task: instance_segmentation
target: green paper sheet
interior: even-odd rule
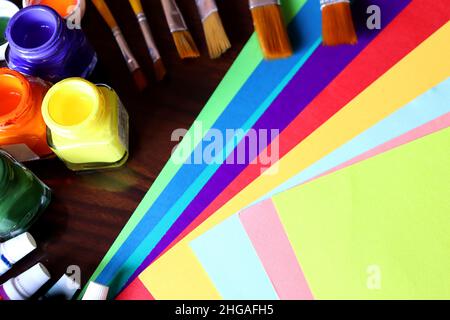
[[[278,195],[273,199],[314,296],[318,299],[450,299],[450,129],[446,129],[343,170]]]
[[[257,34],[253,34],[207,103],[195,121],[202,122],[203,133],[206,133],[212,126],[221,114],[263,59],[256,35]],[[95,279],[107,264],[142,218],[153,203],[175,175],[182,165],[180,159],[176,161],[169,160],[125,226],[120,233],[115,241],[98,266],[91,279]],[[287,23],[291,21],[299,11],[307,0],[284,0],[282,4],[283,13]],[[186,159],[190,156],[193,151],[193,147],[198,145],[204,137],[195,134],[192,126],[179,146],[183,150],[189,150],[186,154]]]

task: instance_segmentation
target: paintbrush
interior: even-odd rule
[[[350,0],[320,0],[322,15],[322,33],[324,45],[331,46],[343,44],[357,44],[357,37],[353,23],[350,5]]]
[[[169,28],[172,34],[179,55],[182,59],[187,58],[192,58],[199,57],[199,52],[195,43],[189,31],[182,15],[175,1],[176,0],[161,0],[161,1]]]
[[[282,14],[279,0],[249,0],[249,4],[255,28],[263,54],[266,59],[272,59],[285,58],[291,56],[293,52]]]
[[[214,0],[196,0],[196,4],[202,21],[204,31],[208,49],[210,57],[213,59],[220,57],[223,53],[231,47],[229,40],[223,26],[221,19],[219,15],[217,6]]]
[[[118,44],[129,69],[132,74],[137,87],[141,91],[147,87],[147,81],[137,61],[133,55],[116,21],[111,12],[104,1],[105,0],[92,0],[95,6],[103,18],[110,28]]]
[[[130,3],[135,13],[142,32],[144,36],[149,52],[153,62],[154,70],[157,81],[159,81],[163,79],[166,73],[166,70],[163,63],[159,52],[154,41],[150,28],[148,24],[146,16],[143,10],[141,0],[129,0]]]

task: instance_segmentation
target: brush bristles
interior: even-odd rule
[[[231,47],[229,40],[225,31],[220,17],[218,12],[212,12],[203,22],[203,26],[206,40],[210,57],[213,59],[220,57],[221,55]]]
[[[134,81],[138,90],[141,91],[143,91],[148,85],[147,79],[141,69],[137,69],[132,73]]]
[[[155,77],[157,81],[162,81],[166,74],[166,70],[164,65],[161,59],[159,59],[155,62],[154,63],[154,67]]]
[[[195,43],[189,31],[188,30],[185,30],[181,31],[177,31],[172,33],[173,38],[178,52],[180,57],[183,59],[188,58],[195,58],[200,56],[199,52]]]
[[[331,46],[346,44],[357,44],[357,37],[354,26],[351,11],[350,5],[347,1],[324,6],[322,12],[322,25],[323,41],[324,45]]]
[[[292,55],[292,47],[287,32],[280,6],[275,4],[274,5],[270,5],[253,8],[251,11],[255,28],[263,54],[266,59],[272,59],[285,58]]]

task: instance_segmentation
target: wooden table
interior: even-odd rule
[[[133,87],[131,77],[111,33],[89,0],[82,26],[98,54],[101,70],[99,81],[111,85],[119,94],[130,115],[130,158],[126,166],[118,170],[85,174],[72,173],[57,159],[27,164],[53,191],[53,199],[49,208],[31,230],[38,243],[38,250],[18,264],[13,270],[0,279],[0,283],[38,262],[44,263],[52,274],[52,282],[45,286],[44,291],[63,274],[69,265],[78,265],[82,271],[82,283],[86,283],[109,248],[167,161],[176,143],[171,141],[171,133],[177,128],[189,128],[235,59],[253,31],[250,13],[245,0],[217,0],[224,25],[233,47],[219,60],[209,60],[201,24],[197,14],[194,0],[177,0],[202,55],[200,59],[181,61],[176,51],[158,0],[143,0],[145,10],[168,72],[168,78],[161,83],[152,82],[151,87],[142,94],[137,94]],[[131,47],[147,74],[151,76],[151,65],[140,30],[128,1],[108,0],[109,4]]]

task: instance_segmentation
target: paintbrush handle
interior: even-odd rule
[[[134,72],[136,70],[140,68],[140,67],[137,61],[133,55],[119,27],[116,27],[112,29],[113,34],[118,44],[123,56],[127,63],[128,69],[129,67],[130,72]]]
[[[175,1],[176,0],[161,0],[161,1],[166,18],[167,22],[168,22],[169,28],[172,33],[174,32],[187,30],[187,26],[181,13]]]
[[[148,24],[147,19],[144,13],[140,13],[136,15],[142,32],[144,36],[149,52],[153,62],[155,62],[161,58],[152,35],[150,28]]]
[[[111,29],[116,28],[118,25],[115,19],[110,10],[104,1],[105,0],[92,0],[92,2]]]

